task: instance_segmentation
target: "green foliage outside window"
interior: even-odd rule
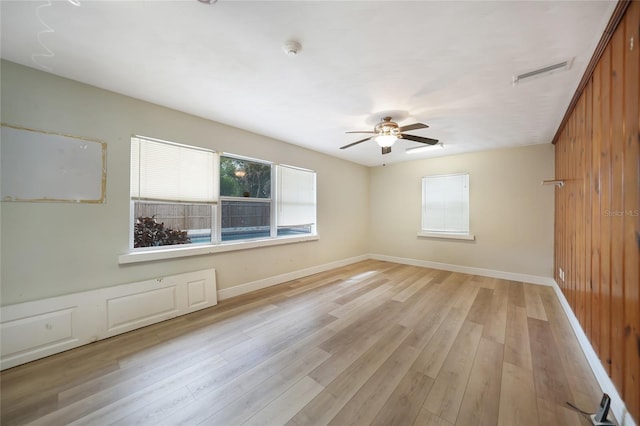
[[[271,166],[267,164],[255,162],[229,157],[221,157],[220,164],[220,195],[234,197],[271,198]]]

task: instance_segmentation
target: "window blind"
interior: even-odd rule
[[[316,176],[315,172],[286,166],[277,166],[278,185],[279,189],[277,223],[277,227],[288,226],[313,225],[316,221],[316,186],[315,184]]]
[[[166,142],[138,137],[134,137],[131,141],[131,198],[136,199],[179,202],[216,202],[218,198],[218,179],[216,155],[213,151]]]
[[[423,178],[422,230],[427,231],[461,233],[469,233],[469,174],[457,174],[455,175],[431,176]]]

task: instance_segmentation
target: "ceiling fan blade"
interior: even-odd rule
[[[440,140],[430,138],[412,135],[404,134],[400,136],[404,139],[426,144],[430,145],[434,145],[438,143],[439,141]]]
[[[383,156],[385,154],[389,154],[391,151],[391,146],[387,146],[389,147],[382,147],[382,152]]]
[[[398,130],[401,132],[407,131],[420,129],[424,128],[428,128],[429,126],[425,124],[421,123],[416,123],[414,124],[408,125],[400,127],[399,128]]]
[[[359,133],[372,134],[377,133],[373,131],[348,131],[344,133]]]
[[[357,141],[344,146],[340,147],[340,149],[345,149],[353,146],[366,141],[372,138],[372,136]]]

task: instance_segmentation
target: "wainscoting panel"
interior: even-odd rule
[[[2,345],[1,349],[2,359],[9,359],[33,352],[49,352],[58,348],[65,349],[78,340],[74,337],[73,328],[75,306],[66,309],[3,322],[1,327],[2,339]]]
[[[148,325],[152,323],[176,316],[178,311],[177,302],[177,290],[175,286],[141,292],[138,292],[107,300],[107,317],[108,333],[116,332],[117,333],[126,331]]]
[[[206,289],[204,280],[200,280],[187,283],[187,287],[188,305],[189,309],[196,308],[207,301]]]
[[[7,339],[8,344],[2,347],[2,353],[18,353],[30,348],[48,346],[66,343],[73,338],[73,329],[72,325],[74,308],[58,311],[45,313],[27,318],[23,318],[6,323],[2,325],[2,333]],[[23,334],[26,338],[24,339],[20,338]]]
[[[95,341],[218,304],[214,269],[209,269],[91,291],[4,307],[0,307],[0,369],[5,369]]]

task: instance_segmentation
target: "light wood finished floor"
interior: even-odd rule
[[[566,400],[592,412],[602,395],[551,287],[547,287],[377,261],[365,261],[225,301],[215,307],[1,372],[1,425],[30,424],[43,425],[172,424],[241,425],[509,425],[583,425],[585,419],[565,405]]]

